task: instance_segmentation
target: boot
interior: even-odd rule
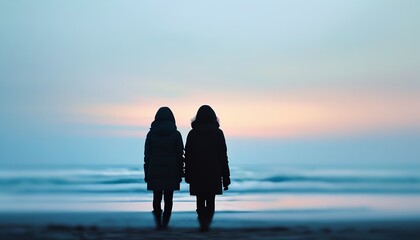
[[[207,232],[208,230],[208,218],[206,209],[197,209],[198,218],[200,225],[200,232]]]
[[[162,210],[154,210],[156,211],[152,211],[152,212],[154,216],[156,227],[157,230],[160,230],[162,227],[161,220],[162,214]]]
[[[165,229],[167,228],[170,220],[171,214],[171,212],[169,211],[164,211],[163,214],[162,228]]]
[[[209,209],[211,208],[206,207],[206,210],[205,208],[207,215],[207,219],[208,223],[207,224],[209,229],[210,224],[211,225],[213,218],[214,214],[214,210]]]

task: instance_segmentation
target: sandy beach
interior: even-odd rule
[[[170,229],[163,231],[156,231],[153,227],[153,222],[151,214],[144,212],[100,212],[96,213],[6,213],[0,214],[0,239],[112,239],[420,239],[420,219],[406,219],[362,220],[324,220],[320,221],[312,220],[283,220],[277,216],[264,218],[265,213],[220,213],[216,215],[212,229],[206,233],[199,233],[195,214],[191,212],[175,212],[170,225]]]
[[[329,171],[324,169],[314,170],[304,168],[291,171],[265,167],[261,168],[244,166],[232,168],[232,172],[236,177],[231,189],[225,194],[217,197],[216,213],[210,232],[200,234],[195,207],[195,198],[189,195],[187,184],[181,184],[181,190],[174,197],[174,206],[169,231],[155,231],[153,217],[151,213],[152,194],[146,190],[145,183],[141,181],[142,169],[137,166],[107,166],[79,167],[26,170],[16,169],[2,170],[0,175],[3,184],[0,193],[0,240],[19,239],[25,240],[38,239],[216,239],[415,239],[420,239],[420,207],[419,176],[416,170],[339,170]]]

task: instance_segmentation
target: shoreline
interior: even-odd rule
[[[333,219],[313,220],[297,219],[293,220],[287,219],[282,219],[280,215],[273,214],[270,218],[266,213],[256,212],[226,212],[216,213],[210,232],[206,233],[199,233],[196,214],[192,212],[174,212],[171,219],[169,231],[155,231],[152,214],[147,212],[105,212],[45,213],[39,212],[37,213],[0,213],[0,239],[142,239],[227,239],[271,239],[275,238],[298,239],[420,239],[420,218],[404,219]]]

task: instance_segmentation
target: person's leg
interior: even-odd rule
[[[214,214],[215,208],[215,195],[211,195],[207,197],[206,200],[206,208],[210,210],[209,211],[213,212]]]
[[[161,207],[162,195],[162,191],[153,191],[153,213],[156,225],[156,228],[159,229],[161,228],[161,218],[162,212]]]
[[[163,222],[162,224],[164,228],[166,228],[169,222],[173,205],[173,191],[166,191],[165,189],[164,194],[164,201],[165,203],[163,217]]]
[[[204,209],[205,207],[205,200],[206,200],[204,196],[197,195],[196,198],[197,202],[196,200],[197,209]]]
[[[153,210],[156,211],[161,211],[161,204],[163,191],[153,191]]]
[[[209,195],[206,199],[206,208],[208,216],[209,225],[211,224],[215,210],[215,195]]]
[[[165,202],[164,211],[172,212],[170,211],[172,211],[173,203],[173,195],[174,191],[164,191],[164,204]]]
[[[204,196],[198,195],[196,196],[197,202],[196,201],[197,206],[197,210],[198,218],[200,225],[200,231],[203,232],[207,231],[208,229],[208,219],[205,205],[206,199],[206,197]]]

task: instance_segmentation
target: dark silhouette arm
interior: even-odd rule
[[[221,140],[220,143],[220,153],[219,158],[220,156],[220,161],[222,177],[230,177],[230,171],[228,162],[227,149],[226,143],[224,135],[222,131],[220,131]]]
[[[144,149],[144,181],[147,182],[148,178],[148,169],[150,160],[151,152],[151,148],[150,133],[148,133],[146,137]]]
[[[184,168],[183,170],[184,164],[184,147],[182,137],[180,133],[178,131],[176,143],[177,159],[179,168],[180,180],[181,181],[184,174]]]
[[[220,142],[220,148],[219,157],[221,169],[222,178],[224,190],[228,190],[228,186],[229,186],[231,182],[230,177],[230,171],[228,162],[227,149],[225,138],[222,130],[220,130],[221,141]]]
[[[185,181],[186,183],[190,183],[190,170],[189,172],[190,164],[190,159],[191,149],[190,132],[187,136],[185,147],[185,151],[184,166],[184,171]]]

